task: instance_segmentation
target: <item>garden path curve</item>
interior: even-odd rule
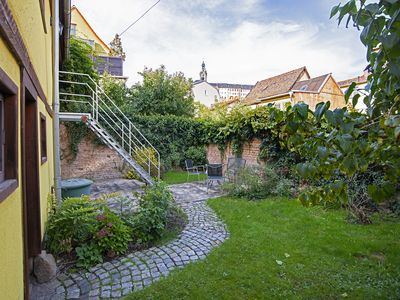
[[[210,189],[208,194],[204,183],[188,183],[170,186],[178,205],[184,210],[188,217],[188,223],[178,238],[165,245],[158,247],[153,247],[143,251],[138,251],[102,264],[97,265],[88,270],[70,274],[60,274],[51,282],[44,284],[32,284],[31,299],[102,299],[119,298],[132,292],[141,289],[166,276],[174,269],[183,267],[188,264],[205,258],[208,253],[230,236],[224,224],[206,203],[208,198],[220,196],[220,191],[216,189]],[[118,184],[109,182],[95,189],[99,192],[110,193],[110,187],[116,191]],[[122,191],[129,183],[119,181]]]

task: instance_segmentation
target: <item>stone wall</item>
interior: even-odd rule
[[[258,159],[258,156],[260,148],[261,140],[255,139],[243,145],[242,158],[246,160],[246,165],[249,166],[259,165],[263,165],[264,163]],[[222,156],[221,157],[221,153],[216,144],[212,144],[207,146],[207,158],[209,163],[227,163],[229,157],[235,156],[232,151],[232,148],[230,144],[228,144]]]
[[[96,181],[101,180],[119,178],[123,177],[129,169],[127,165],[118,154],[116,151],[104,145],[99,145],[94,142],[94,134],[90,132],[79,144],[76,158],[74,159],[70,151],[68,139],[68,132],[65,127],[61,123],[60,130],[61,164],[61,174],[63,179],[74,178],[88,178]]]

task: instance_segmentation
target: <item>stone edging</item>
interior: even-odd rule
[[[206,199],[192,201],[182,201],[176,200],[188,216],[188,223],[177,239],[166,245],[159,247],[155,247],[142,251],[133,253],[96,266],[88,270],[72,274],[62,274],[48,284],[33,285],[32,299],[102,299],[119,298],[130,293],[141,289],[166,276],[173,270],[202,259],[214,248],[219,245],[230,236],[223,223],[206,203]]]

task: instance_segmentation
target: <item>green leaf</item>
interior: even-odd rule
[[[340,8],[340,4],[339,4],[335,6],[331,9],[330,18],[330,19],[337,14]]]
[[[336,126],[336,122],[333,112],[331,110],[327,110],[325,114],[325,116],[329,124],[333,126]]]
[[[358,102],[359,97],[360,99],[360,94],[356,94],[352,99],[352,104],[353,108],[355,108]]]
[[[379,4],[377,3],[373,3],[369,4],[365,6],[365,10],[366,10],[373,14],[374,16],[379,10]]]
[[[345,100],[347,104],[348,102],[348,101],[356,86],[356,83],[354,82],[352,82],[345,92]]]
[[[360,35],[360,39],[363,44],[366,45],[367,45],[368,42],[370,37],[371,28],[373,28],[371,24],[372,24],[372,22],[370,23],[364,27]]]
[[[308,111],[309,107],[308,104],[304,103],[305,102],[301,102],[294,105],[294,108],[298,113],[302,119],[306,119],[308,115]]]
[[[330,105],[330,104],[329,100],[328,102],[321,102],[317,104],[315,109],[314,114],[317,120],[320,121],[320,120],[325,112],[329,109]]]
[[[328,152],[326,147],[322,146],[318,146],[317,151],[318,155],[321,159],[325,159],[328,155]]]

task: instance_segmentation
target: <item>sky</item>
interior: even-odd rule
[[[337,81],[360,75],[367,64],[365,58],[366,51],[359,38],[360,33],[352,26],[337,25],[337,21],[329,18],[331,8],[340,1],[336,0],[162,0],[147,15],[121,36],[122,44],[127,57],[124,66],[124,75],[129,77],[128,85],[142,80],[139,73],[144,67],[155,68],[164,65],[169,73],[181,71],[189,78],[198,80],[202,61],[205,61],[209,82],[216,82],[254,84],[258,81],[305,65],[312,77],[332,73]],[[116,33],[120,33],[157,1],[155,0],[72,0],[99,36],[108,44]]]

